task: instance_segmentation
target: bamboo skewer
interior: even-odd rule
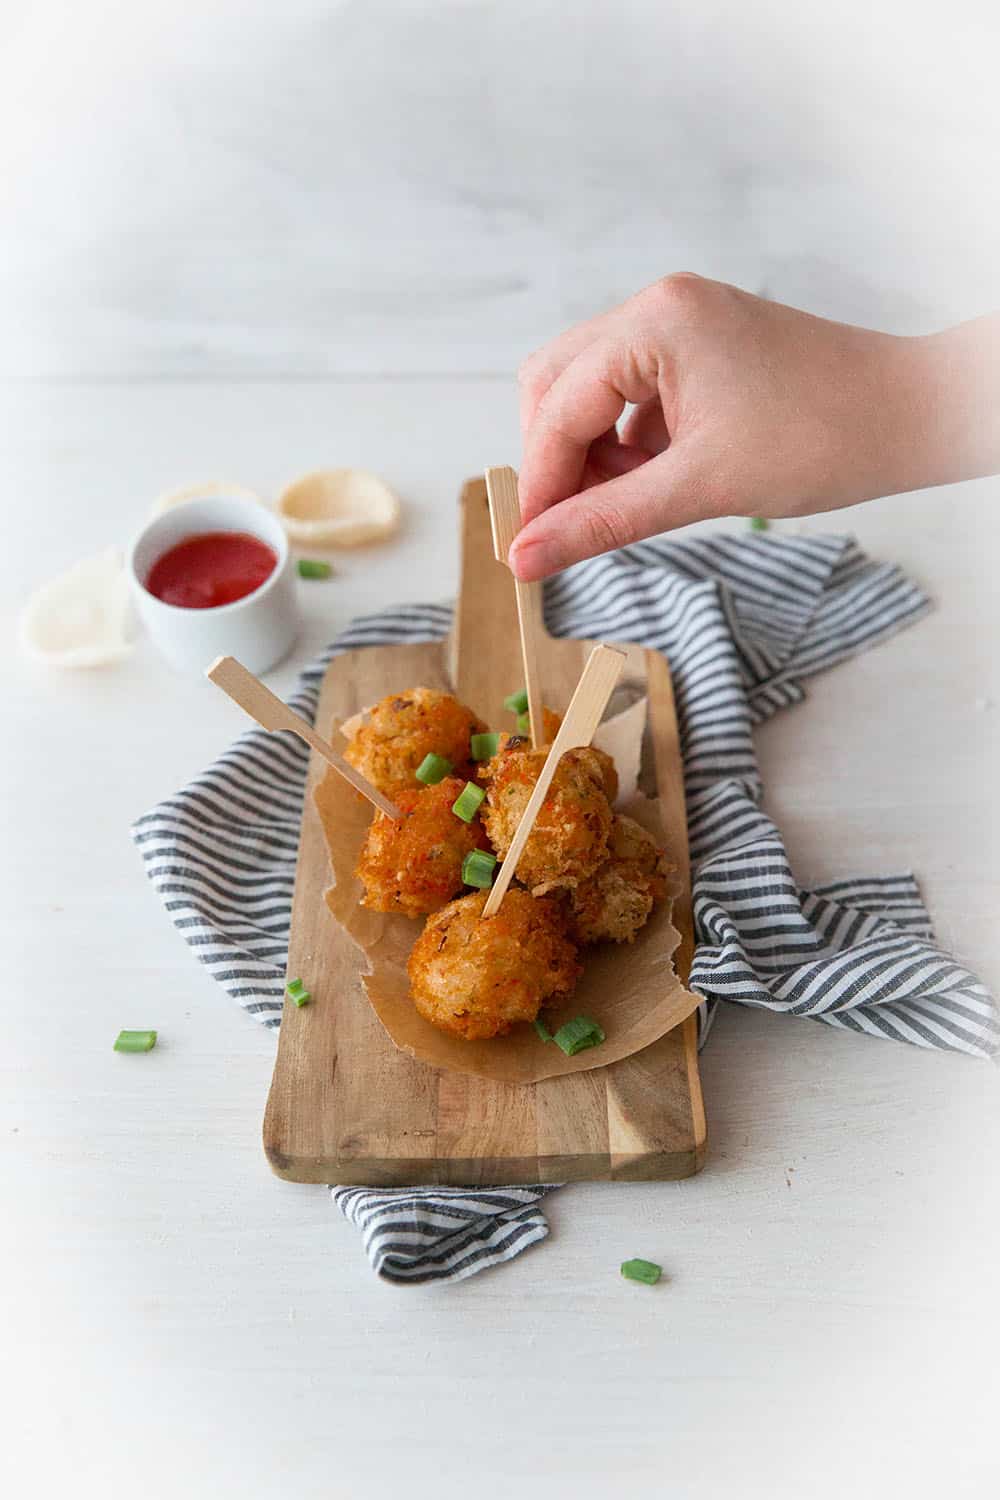
[[[221,689],[264,729],[270,731],[289,731],[296,734],[318,753],[347,781],[380,811],[395,821],[401,819],[402,811],[341,756],[304,720],[232,656],[220,656],[206,671],[207,678]]]
[[[625,664],[625,653],[601,644],[592,651],[571,700],[562,724],[549,751],[527,805],[514,834],[510,847],[483,909],[484,919],[495,915],[516,872],[517,865],[562,756],[569,749],[589,745]]]
[[[539,655],[538,644],[543,629],[542,584],[537,582],[527,583],[514,578],[532,747],[537,749],[545,743],[541,688],[538,666]],[[516,472],[510,466],[487,468],[485,473],[495,558],[507,567],[509,549],[521,526]]]

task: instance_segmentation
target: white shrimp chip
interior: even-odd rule
[[[36,659],[64,668],[89,668],[119,661],[131,651],[133,643],[129,635],[129,591],[121,551],[112,549],[78,562],[64,573],[42,585],[28,601],[20,615],[19,632],[22,647]]]
[[[311,472],[287,486],[277,501],[277,513],[290,539],[297,543],[321,547],[352,547],[383,540],[395,532],[400,520],[400,501],[383,481],[372,473],[360,469],[340,468]]]

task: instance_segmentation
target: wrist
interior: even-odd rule
[[[894,339],[889,375],[892,385],[888,398],[898,439],[892,446],[892,493],[930,487],[1000,471],[1000,319],[987,317],[932,335]]]

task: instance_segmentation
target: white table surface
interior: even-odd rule
[[[126,665],[87,674],[50,674],[5,647],[4,785],[10,789],[3,911],[7,1018],[0,1067],[3,1216],[4,1437],[0,1460],[24,1495],[329,1497],[593,1494],[697,1496],[986,1495],[995,1492],[995,1286],[1000,1095],[993,1065],[833,1032],[814,1023],[727,1010],[702,1058],[710,1145],[705,1172],[685,1183],[573,1186],[550,1200],[551,1238],[507,1267],[450,1288],[394,1289],[372,1276],[356,1233],[319,1188],[286,1186],[268,1173],[258,1139],[275,1038],[241,1014],[197,967],[145,881],[127,832],[131,820],[202,767],[243,727],[233,707],[203,681],[175,676],[142,641]],[[13,383],[2,392],[8,420],[0,461],[7,529],[0,561],[5,626],[30,587],[77,557],[128,537],[160,489],[223,474],[273,494],[283,481],[318,463],[357,462],[378,468],[406,500],[406,528],[396,545],[344,556],[332,583],[301,586],[309,623],[294,660],[270,679],[284,690],[300,662],[358,612],[410,598],[446,598],[456,582],[454,503],[463,476],[518,453],[509,380]],[[758,738],[768,797],[802,880],[915,868],[944,941],[996,986],[999,979],[996,769],[1000,718],[995,574],[1000,482],[983,482],[802,524],[853,530],[875,555],[899,559],[933,592],[939,608],[913,629],[809,685],[809,701],[768,723]],[[667,1280],[653,1291],[621,1281],[618,1262],[636,1253],[662,1262]],[[148,1057],[112,1054],[118,1028],[152,1025],[162,1040]]]

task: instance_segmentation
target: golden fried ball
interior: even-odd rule
[[[631,942],[648,919],[655,905],[666,897],[669,865],[652,835],[633,819],[616,814],[609,844],[609,856],[593,875],[570,891],[568,903],[570,930],[576,941],[584,945],[600,941]]]
[[[449,694],[425,688],[415,688],[384,698],[370,710],[349,743],[345,755],[349,762],[386,795],[392,796],[403,787],[416,787],[415,772],[427,754],[434,753],[450,761],[456,774],[470,774],[470,735],[485,727],[472,711]]]
[[[479,892],[457,899],[429,918],[411,953],[408,966],[412,998],[419,1013],[437,1027],[470,1041],[506,1034],[513,1023],[533,1021],[544,1004],[571,992],[581,972],[575,948],[566,935],[565,914],[560,903],[550,898],[536,898],[514,886],[508,890],[496,915],[484,920],[481,915],[488,893]]]
[[[471,849],[489,847],[485,832],[477,818],[468,824],[453,813],[452,806],[465,784],[460,778],[450,777],[433,786],[396,792],[396,801],[404,815],[398,822],[378,812],[370,825],[355,873],[365,888],[361,904],[371,909],[386,912],[399,912],[414,917],[438,910],[463,888],[462,862]]]
[[[592,874],[606,857],[613,816],[610,803],[617,791],[617,777],[611,757],[591,746],[568,750],[561,759],[518,864],[517,879],[538,894],[560,886],[571,886]],[[513,745],[499,751],[478,774],[486,786],[486,796],[481,815],[494,848],[500,857],[505,857],[548,752]]]

